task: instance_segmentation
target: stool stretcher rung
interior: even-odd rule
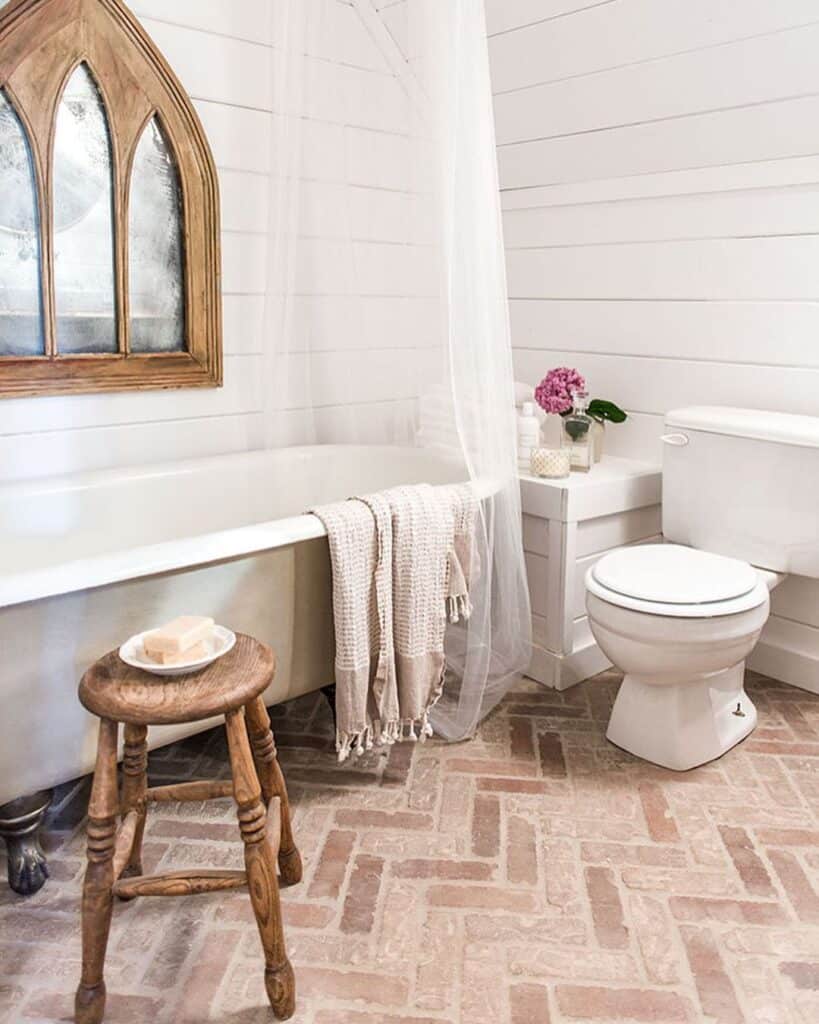
[[[242,888],[248,883],[245,871],[213,870],[200,869],[141,876],[118,880],[114,886],[114,895],[124,899],[131,899],[141,896],[170,896],[189,895]]]
[[[129,862],[137,830],[141,817],[138,810],[130,810],[122,821],[116,833],[113,866],[114,879],[118,879]]]
[[[175,801],[192,802],[229,797],[233,796],[233,785],[231,781],[198,780],[189,782],[157,787],[148,789],[146,797],[149,802],[170,802]]]

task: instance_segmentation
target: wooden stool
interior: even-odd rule
[[[248,887],[265,954],[265,984],[272,1008],[279,1020],[291,1017],[295,1008],[295,979],[285,949],[276,866],[277,858],[283,884],[294,884],[302,879],[301,859],[292,836],[288,798],[262,693],[275,675],[275,656],[269,647],[239,633],[234,650],[198,674],[163,678],[126,666],[114,650],[99,661],[83,676],[78,694],[84,707],[101,719],[88,825],[88,862],[82,898],[82,975],[75,1002],[77,1024],[98,1024],[103,1018],[106,994],[103,973],[114,896],[127,900],[141,895],[172,896]],[[148,802],[195,801],[232,795],[238,806],[239,827],[244,845],[246,871],[185,870],[150,876],[142,875],[141,848]],[[147,726],[199,721],[224,714],[233,781],[197,781],[149,789],[147,785]],[[117,782],[118,723],[124,723],[123,790],[120,798]]]

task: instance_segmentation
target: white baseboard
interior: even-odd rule
[[[767,623],[760,640],[748,661],[748,666],[755,671],[802,689],[819,694],[819,628],[772,615]]]

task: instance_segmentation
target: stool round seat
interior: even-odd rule
[[[200,672],[176,677],[163,677],[124,664],[116,650],[105,655],[84,674],[79,687],[79,699],[85,708],[98,717],[135,725],[159,725],[188,723],[226,714],[249,703],[267,689],[275,675],[276,659],[270,647],[244,634],[238,634],[234,649]]]

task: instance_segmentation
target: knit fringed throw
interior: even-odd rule
[[[375,746],[403,740],[422,741],[433,733],[428,716],[442,693],[445,670],[444,640],[447,622],[455,623],[471,614],[469,591],[478,503],[469,485],[444,486],[412,485],[313,509],[327,530],[331,555],[336,649],[336,746],[340,763]]]

